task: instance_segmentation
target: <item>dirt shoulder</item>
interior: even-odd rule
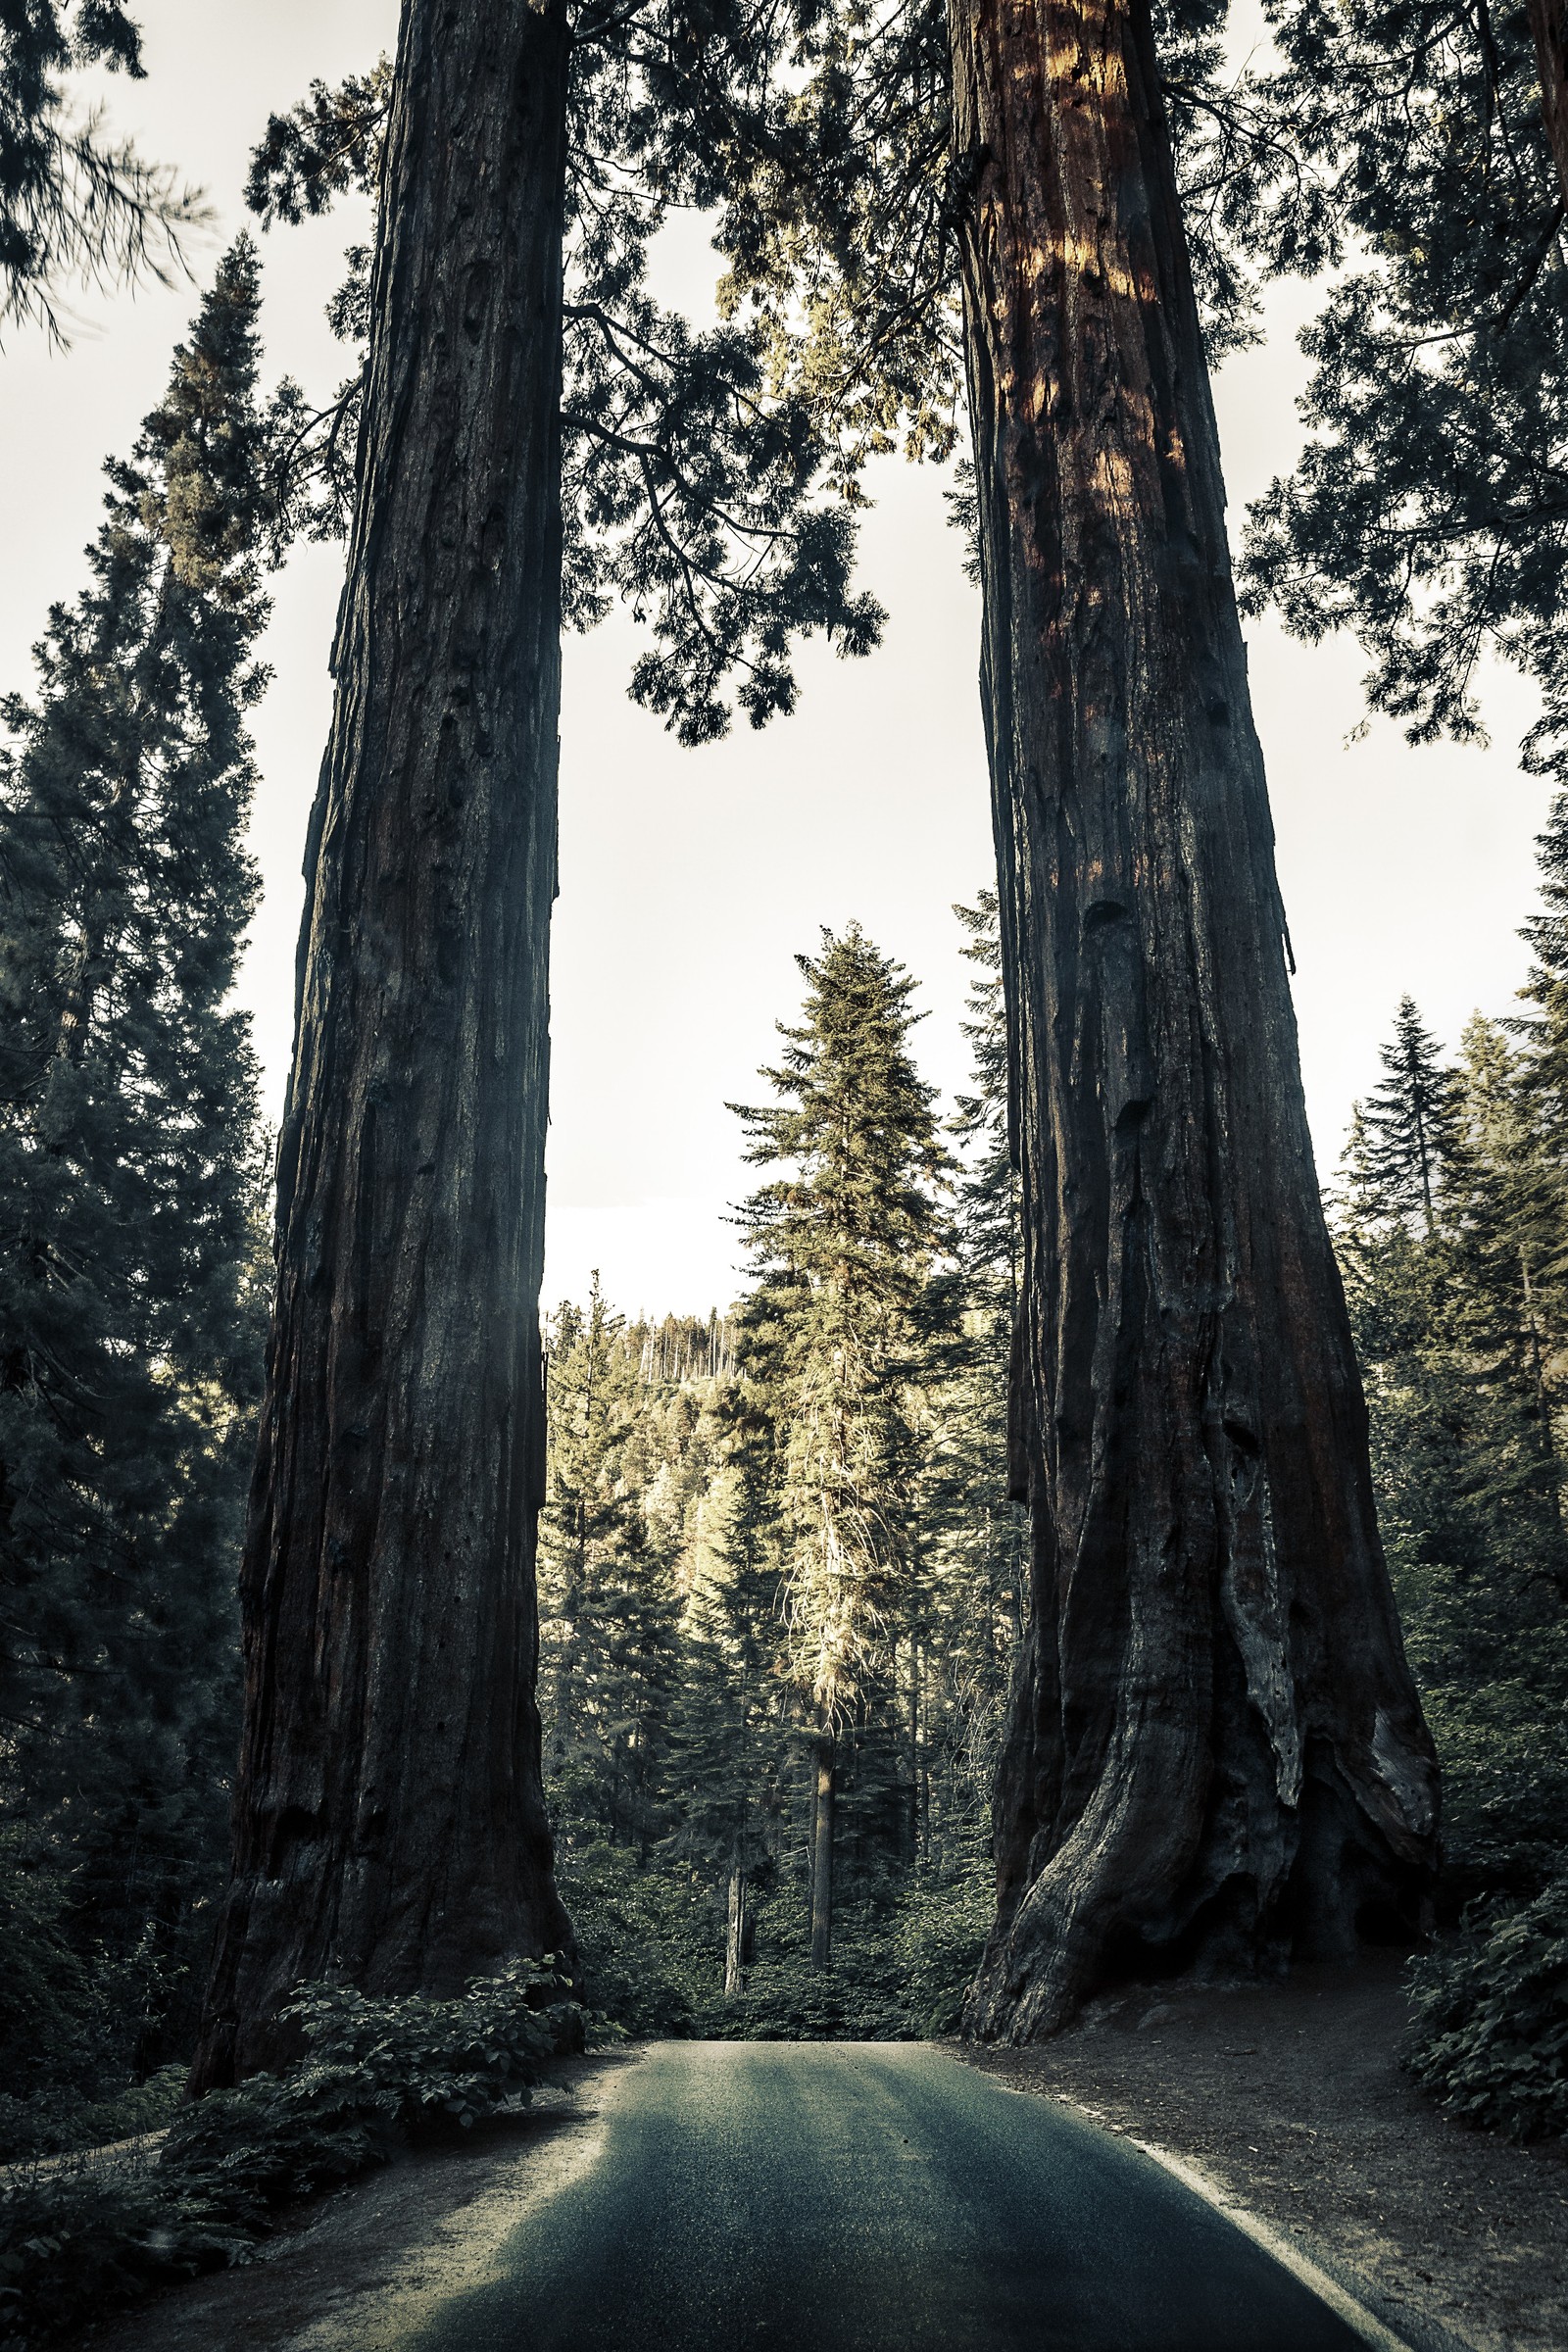
[[[1416,2347],[1468,2346],[1479,2352],[1563,2352],[1568,2345],[1568,2165],[1560,2153],[1522,2149],[1449,2122],[1419,2094],[1396,2062],[1407,2012],[1396,1964],[1302,1969],[1280,1987],[1159,1992],[1147,1987],[1095,2004],[1078,2026],[1053,2042],[1020,2051],[949,2047],[1012,2088],[1069,2100],[1109,2128],[1169,2151],[1207,2176],[1230,2201],[1257,2216],[1358,2296],[1385,2324]]]
[[[302,2207],[242,2265],[188,2281],[114,2316],[72,2340],[85,2352],[396,2352],[425,2307],[483,2279],[496,2249],[532,2199],[556,2192],[592,2154],[596,2083],[636,2057],[631,2052],[566,2062],[552,2069],[555,2081],[519,2115],[477,2126],[457,2143],[418,2150],[326,2198]]]

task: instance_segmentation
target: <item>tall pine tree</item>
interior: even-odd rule
[[[1348,1166],[1363,1215],[1420,1218],[1429,1235],[1436,1229],[1436,1201],[1455,1140],[1457,1081],[1442,1064],[1437,1041],[1423,1024],[1413,999],[1405,995],[1396,1009],[1392,1040],[1379,1050],[1385,1076],[1366,1101],[1356,1106]]]
[[[626,1451],[639,1436],[638,1354],[626,1345],[623,1321],[608,1307],[595,1275],[585,1315],[564,1308],[552,1335],[549,1362],[550,1460],[548,1496],[540,1526],[541,1698],[547,1781],[554,1816],[634,1849],[644,1861],[662,1826],[661,1797],[666,1725],[675,1674],[674,1645],[679,1612],[667,1562],[651,1537],[641,1483],[627,1477]]]
[[[115,465],[85,592],[51,611],[34,700],[8,701],[0,794],[0,1697],[8,1725],[3,1798],[75,1873],[74,1897],[107,1949],[189,1963],[220,1866],[233,1731],[233,1576],[259,1366],[255,1075],[246,1017],[228,1002],[255,883],[241,843],[255,777],[245,716],[264,683],[254,647],[267,612],[258,551],[269,517],[263,430],[256,412],[258,280],[254,250],[243,237],[225,259],[128,460]]]
[[[935,1261],[944,1238],[934,1191],[945,1167],[928,1087],[919,1079],[908,1051],[913,982],[853,923],[840,938],[824,930],[820,955],[796,959],[808,986],[803,1022],[785,1027],[783,1064],[765,1071],[779,1100],[772,1106],[744,1108],[751,1161],[782,1170],[747,1201],[742,1217],[759,1279],[742,1327],[764,1371],[781,1445],[781,1508],[792,1673],[811,1709],[816,1762],[811,1874],[813,1965],[830,1961],[840,1738],[853,1725],[885,1731],[894,1696],[895,1643],[907,1625],[915,1537],[910,1501],[919,1448],[910,1391],[920,1378],[931,1330]]]

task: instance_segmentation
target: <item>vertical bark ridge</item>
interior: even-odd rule
[[[445,1991],[514,1954],[569,1949],[541,1794],[533,1557],[544,1450],[539,1321],[548,1046],[548,931],[555,883],[561,540],[559,460],[567,29],[564,0],[405,0],[387,141],[356,512],[334,655],[336,705],[308,849],[294,1069],[278,1152],[278,1291],[242,1583],[247,1710],[235,1803],[235,1861],[194,2080],[199,2088],[272,2062],[282,2046],[274,2012],[296,1982],[333,1973],[375,1992]]]
[[[1404,1659],[1373,1513],[1363,1403],[1307,1135],[1268,804],[1229,567],[1217,439],[1145,6],[1136,0],[953,0],[956,160],[986,613],[981,679],[991,760],[1024,1252],[1011,1442],[1036,1531],[1032,1603],[997,1788],[999,1919],[969,2009],[970,2030],[1018,2039],[1056,2028],[1091,1984],[1127,1968],[1259,1966],[1294,1948],[1348,1949],[1360,1925],[1417,1915],[1435,1851],[1436,1764]]]

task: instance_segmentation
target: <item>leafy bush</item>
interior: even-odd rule
[[[86,2098],[69,2086],[21,2098],[0,2092],[0,2162],[15,2163],[67,2152],[92,2149],[155,2132],[169,2124],[181,2103],[188,2068],[173,2064],[104,2098]]]
[[[723,1919],[715,1915],[710,1896],[685,1880],[640,1868],[631,1851],[598,1840],[582,1845],[564,1845],[558,1854],[558,1883],[574,1927],[586,2001],[590,2011],[637,2036],[681,2038],[696,2032],[698,2012],[721,1984]]]
[[[700,2031],[718,2038],[880,2040],[917,2038],[955,2031],[989,1928],[991,1911],[988,1872],[976,1864],[952,1877],[920,1876],[885,1905],[847,1914],[836,1936],[833,1965],[827,1972],[810,1971],[799,1898],[792,1891],[764,1907],[759,1922],[759,1944],[764,1955],[748,1973],[743,1991],[726,2002],[715,1990],[700,2010]]]
[[[141,2082],[137,2061],[152,2018],[167,2011],[176,1973],[149,1947],[116,1957],[72,1937],[71,1912],[80,1893],[79,1874],[64,1867],[19,1824],[0,1825],[0,2163],[13,2163],[134,2134],[166,2123],[177,2098],[184,2069],[163,2069]]]
[[[1568,1869],[1568,1701],[1534,1683],[1500,1678],[1470,1691],[1447,1685],[1422,1692],[1444,1775],[1444,1886],[1454,1917],[1478,1897],[1531,1900]]]
[[[210,2202],[178,2186],[153,2165],[139,2162],[125,2166],[74,2168],[12,2181],[0,2193],[0,2345],[4,2352],[36,2352],[151,2287],[234,2261],[250,2242],[249,2233],[236,2234]]]
[[[994,1875],[988,1853],[975,1861],[961,1876],[946,1881],[916,1880],[898,1901],[889,1935],[893,1985],[909,2033],[921,2037],[956,2032],[968,1990],[977,1971],[995,1911]]]
[[[841,1943],[832,1968],[823,1972],[810,1971],[805,1953],[795,1952],[760,1963],[749,1971],[743,1990],[729,2000],[712,2003],[703,2018],[703,2030],[712,2037],[768,2040],[867,2039],[907,2038],[907,2032],[881,1980],[880,1951],[872,1955],[847,1937]]]
[[[306,2055],[282,2076],[259,2075],[234,2089],[211,2093],[175,2116],[155,2164],[97,2164],[32,2177],[0,2191],[0,2345],[4,2352],[32,2352],[144,2287],[234,2260],[265,2230],[276,2206],[356,2176],[384,2159],[407,2134],[432,2123],[461,2128],[530,2092],[551,2055],[581,2040],[581,2012],[550,1997],[562,1984],[551,1961],[518,1960],[494,1977],[474,1979],[460,1999],[374,2000],[339,1985],[307,1986],[286,2012],[304,2033]]]
[[[1562,1878],[1529,1904],[1476,1920],[1459,1940],[1413,1963],[1410,1978],[1415,2016],[1405,2063],[1445,2108],[1468,2123],[1497,2129],[1516,2138],[1568,2137],[1568,1878]]]

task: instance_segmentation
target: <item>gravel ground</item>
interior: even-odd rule
[[[1385,2323],[1416,2346],[1470,2346],[1477,2352],[1564,2352],[1568,2345],[1568,2164],[1562,2151],[1524,2149],[1452,2124],[1420,2095],[1396,2063],[1407,2011],[1396,1963],[1350,1969],[1305,1968],[1278,1987],[1157,1993],[1147,1987],[1097,2003],[1078,2026],[1053,2042],[1023,2050],[949,2047],[1015,2089],[1069,2100],[1107,2126],[1180,2157],[1360,2296]]]

